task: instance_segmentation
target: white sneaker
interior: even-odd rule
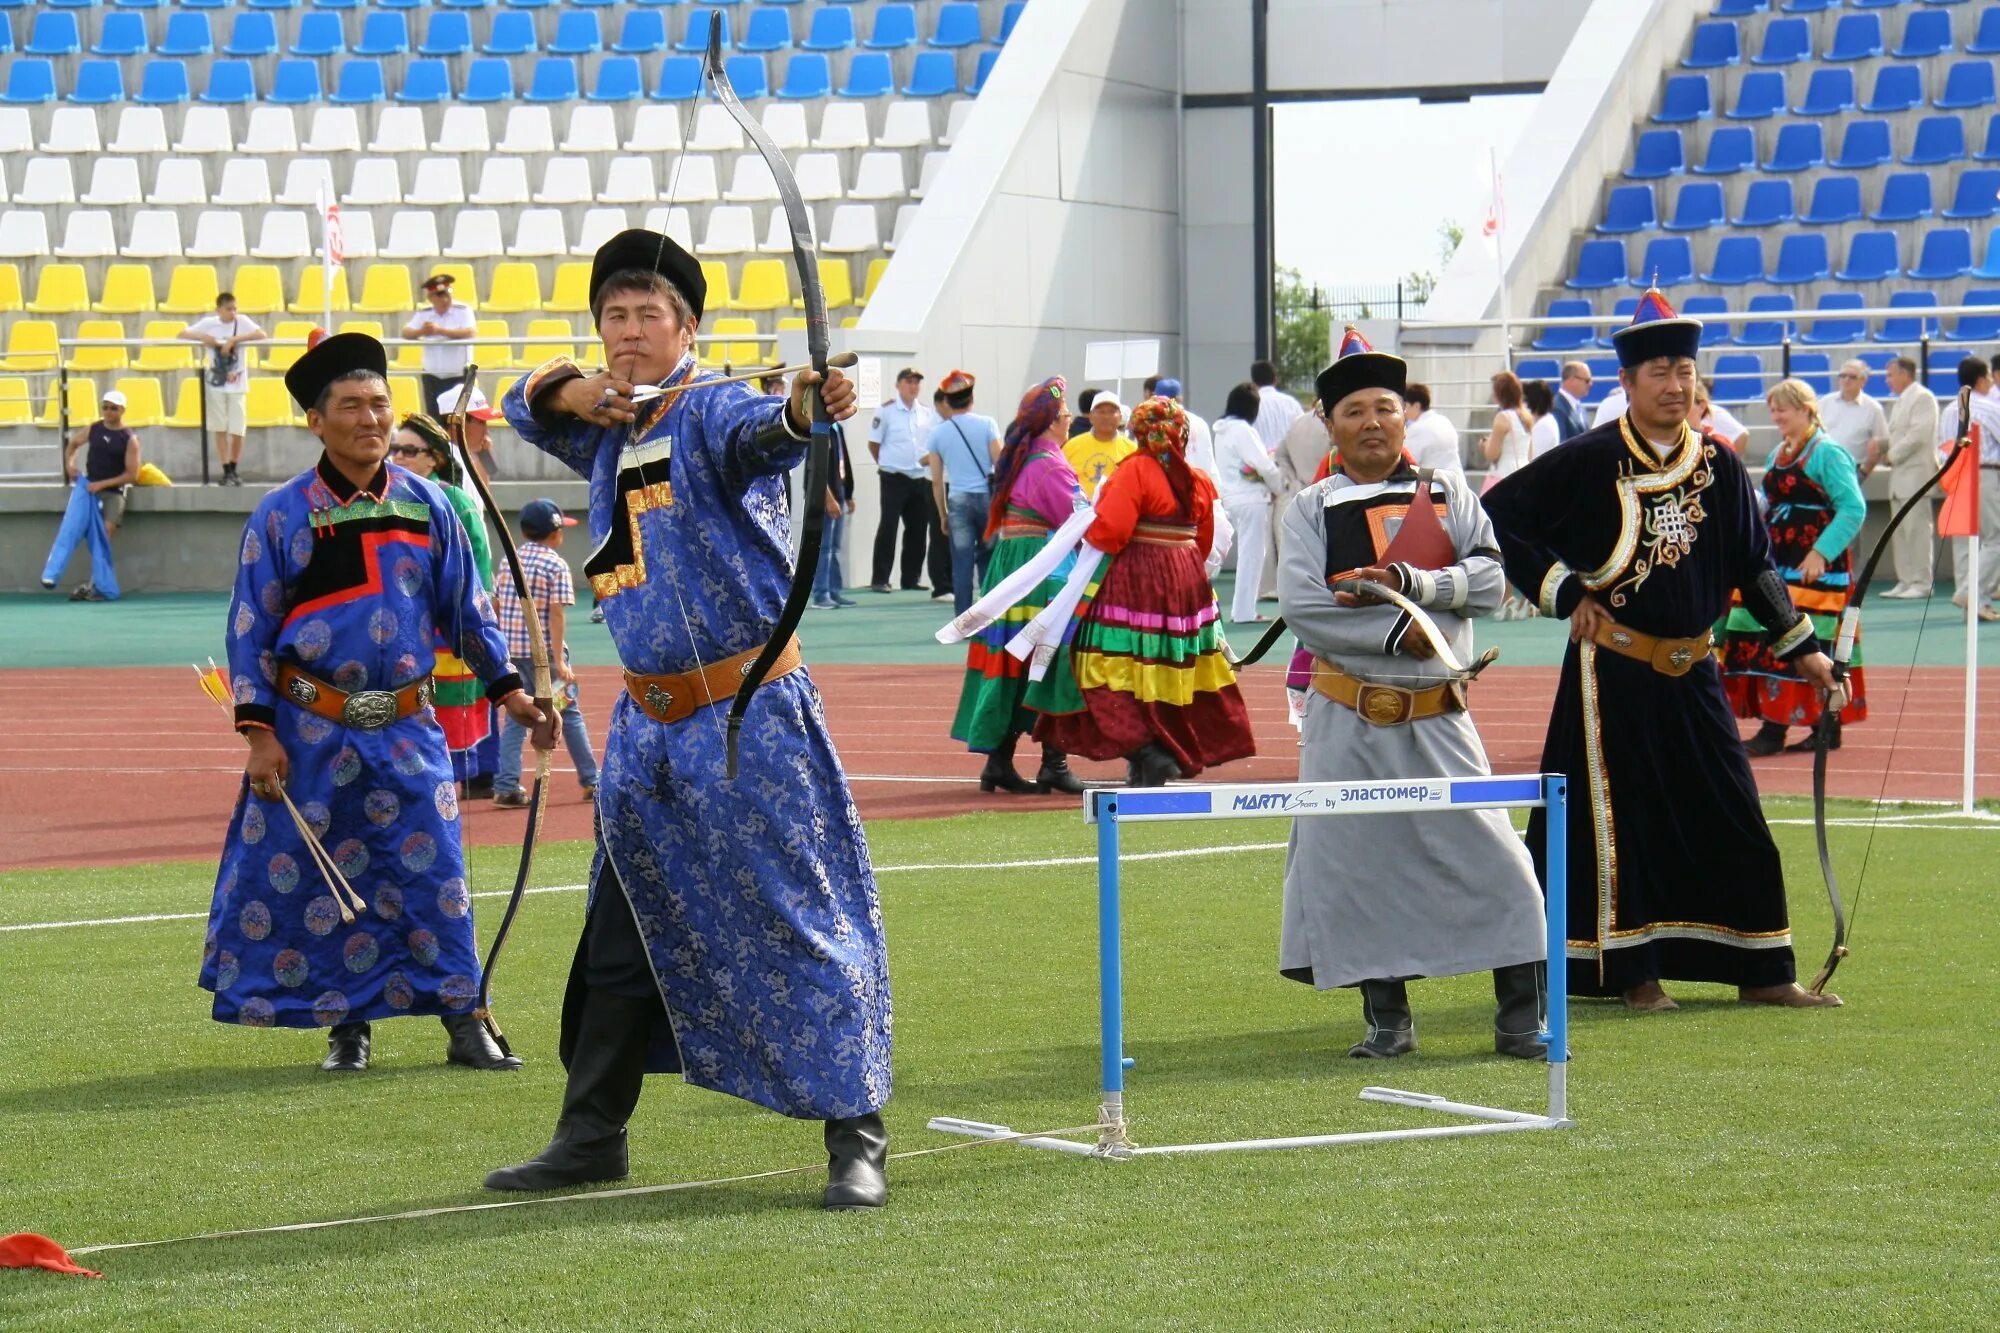
[[[1926,590],[1904,583],[1899,583],[1881,595],[1885,598],[1896,599],[1917,599],[1927,596]]]

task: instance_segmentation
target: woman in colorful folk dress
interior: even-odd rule
[[[1066,714],[1047,710],[1035,729],[1036,740],[1092,759],[1126,758],[1130,786],[1156,786],[1256,752],[1247,711],[1223,649],[1218,603],[1204,566],[1215,535],[1216,486],[1186,462],[1189,422],[1185,411],[1172,399],[1150,398],[1133,410],[1128,429],[1139,450],[1120,463],[1098,492],[1095,517],[1084,541],[1109,556],[1109,566],[1075,634],[1070,665],[1083,706]]]
[[[1814,389],[1797,379],[1786,379],[1771,389],[1766,404],[1782,438],[1761,484],[1774,560],[1797,608],[1811,617],[1816,637],[1831,643],[1852,586],[1852,548],[1865,518],[1865,503],[1852,456],[1823,431]],[[1818,690],[1771,652],[1765,635],[1737,598],[1725,623],[1725,687],[1737,717],[1762,720],[1762,729],[1745,744],[1752,757],[1770,756],[1784,749],[1788,726],[1816,726],[1824,704]],[[1866,720],[1865,687],[1858,644],[1848,679],[1850,701],[1832,720],[1828,744],[1838,748],[1842,723]],[[1812,735],[1790,748],[1811,751]]]
[[[1070,771],[1064,751],[1044,744],[1040,768],[1032,782],[1021,777],[1013,765],[1018,737],[1034,728],[1037,713],[1072,713],[1083,706],[1063,647],[1044,678],[1031,681],[1027,663],[1005,652],[1007,642],[1063,589],[1067,568],[1059,568],[1010,609],[968,636],[967,670],[951,735],[988,759],[980,775],[981,791],[1082,793],[1082,784]],[[1038,383],[1023,397],[991,476],[992,497],[985,537],[993,549],[980,591],[989,593],[1049,544],[1053,535],[1084,502],[1074,470],[1063,454],[1070,418],[1065,399],[1066,381],[1058,375]]]

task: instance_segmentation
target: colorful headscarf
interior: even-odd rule
[[[1126,428],[1141,453],[1156,460],[1164,473],[1183,515],[1192,516],[1193,477],[1184,456],[1191,431],[1186,411],[1178,402],[1168,398],[1152,397],[1132,408]]]
[[[444,426],[434,418],[425,413],[411,413],[402,420],[398,429],[408,429],[422,438],[436,462],[435,476],[439,481],[453,485],[461,484],[460,470],[453,455],[450,435]]]
[[[998,530],[1007,506],[1012,486],[1032,446],[1061,416],[1065,409],[1067,384],[1065,377],[1058,375],[1047,378],[1030,388],[1021,400],[1014,418],[1005,431],[1005,446],[994,466],[990,482],[992,497],[986,534],[988,539]]]

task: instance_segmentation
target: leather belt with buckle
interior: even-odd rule
[[[1672,677],[1684,676],[1711,651],[1711,638],[1706,634],[1693,638],[1673,639],[1653,636],[1613,623],[1601,627],[1593,637],[1595,644],[1615,653],[1647,664],[1659,673]]]
[[[1363,681],[1320,659],[1315,659],[1311,681],[1314,690],[1334,702],[1353,710],[1364,720],[1375,726],[1390,727],[1462,710],[1466,707],[1464,686],[1458,681],[1448,681],[1422,689],[1412,689]]]
[[[669,724],[684,720],[701,707],[732,699],[763,645],[715,662],[704,669],[670,674],[623,673],[628,692],[639,708],[656,721]],[[804,663],[795,637],[783,649],[766,678],[766,684],[799,669]]]
[[[417,714],[432,701],[432,682],[428,676],[394,691],[378,690],[347,692],[288,662],[279,669],[279,688],[285,699],[325,719],[356,730],[379,730],[394,722]]]

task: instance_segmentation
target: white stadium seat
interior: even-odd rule
[[[250,251],[251,256],[260,259],[288,260],[310,258],[315,252],[306,213],[287,210],[271,210],[263,214],[258,242]],[[343,210],[344,231],[348,219]]]
[[[532,258],[563,256],[569,254],[562,210],[553,208],[529,208],[520,210],[515,220],[514,239],[507,252],[513,257]]]
[[[572,111],[560,150],[565,153],[615,152],[618,148],[617,126],[612,107],[602,105],[578,104]]]
[[[431,157],[422,159],[417,163],[410,187],[405,193],[405,202],[418,205],[436,206],[464,203],[465,193],[460,163],[456,159]]]
[[[901,153],[890,151],[862,153],[856,170],[854,184],[848,192],[849,197],[855,199],[902,199],[910,196]]]
[[[636,156],[622,156],[611,159],[607,171],[604,186],[597,196],[599,201],[609,203],[650,203],[660,197],[656,189],[652,158]]]
[[[484,106],[474,105],[450,105],[445,108],[438,136],[431,146],[433,151],[444,153],[491,152],[489,124]]]
[[[360,126],[356,109],[348,106],[318,107],[313,112],[307,136],[301,146],[302,151],[323,153],[356,152],[361,150]]]
[[[952,101],[947,114],[946,129],[937,142],[943,145],[949,145],[954,142],[962,130],[965,120],[970,114],[975,103],[974,99],[967,98]]]
[[[808,201],[839,200],[845,195],[838,156],[830,151],[800,154],[793,165],[802,198]]]
[[[23,107],[0,107],[0,153],[12,154],[32,151],[34,147],[32,125],[27,109]]]
[[[93,164],[90,186],[80,198],[81,203],[95,207],[137,205],[143,197],[136,159],[124,157],[100,157]]]
[[[140,209],[134,211],[126,243],[122,250],[123,257],[139,259],[176,259],[184,256],[178,214],[169,210]]]
[[[383,109],[378,117],[373,136],[368,146],[368,152],[384,154],[412,154],[426,151],[428,140],[422,108],[413,106],[391,106]]]
[[[690,151],[705,152],[740,151],[746,146],[741,128],[722,106],[708,102],[699,108],[688,144]]]
[[[550,109],[545,106],[516,106],[509,109],[503,132],[494,150],[504,153],[523,154],[546,154],[554,151],[555,147]]]
[[[193,259],[238,258],[248,254],[243,214],[232,210],[204,210],[197,215],[192,239],[186,247],[186,256]]]
[[[593,255],[608,240],[629,227],[626,210],[620,207],[593,207],[584,212],[577,240],[571,249],[570,254],[581,256]]]
[[[781,205],[769,209],[765,238],[758,246],[759,252],[767,254],[789,254],[793,252],[792,239],[789,222]],[[816,238],[818,234],[816,219],[811,210],[807,210],[808,219],[812,226],[812,233]]]
[[[717,201],[720,197],[715,160],[708,156],[686,153],[679,156],[666,168],[667,182],[662,196],[676,203],[700,203]]]
[[[42,257],[50,253],[46,214],[39,211],[8,210],[0,214],[0,257],[9,259]]]
[[[831,253],[859,253],[881,249],[876,211],[871,204],[844,204],[836,207],[833,211],[828,234],[822,247]]]
[[[755,225],[752,209],[741,205],[720,205],[709,210],[705,233],[696,247],[697,254],[735,255],[751,253],[756,247]]]
[[[41,151],[59,154],[94,154],[102,151],[98,127],[98,115],[96,107],[58,107],[53,110]]]
[[[341,199],[343,205],[351,204],[366,206],[399,204],[404,201],[397,161],[388,157],[369,157],[356,160],[348,189]]]
[[[890,238],[884,248],[892,253],[901,242],[908,229],[914,222],[918,209],[918,204],[903,204],[898,207]]]
[[[245,133],[239,147],[242,153],[269,156],[297,153],[298,147],[294,118],[290,106],[260,106],[251,109]]]
[[[115,132],[106,150],[113,153],[136,155],[163,154],[169,151],[164,116],[159,107],[131,106],[121,111]]]
[[[648,210],[643,226],[647,230],[664,233],[685,249],[692,251],[694,247],[690,209],[680,206],[667,207],[663,206]]]
[[[219,186],[212,197],[212,202],[219,205],[236,206],[272,203],[272,195],[267,164],[262,156],[250,157],[233,157],[224,162]]]
[[[486,157],[482,163],[477,187],[470,196],[470,203],[485,205],[510,205],[527,203],[530,197],[527,166],[524,159],[517,157]]]
[[[763,109],[761,119],[766,132],[779,149],[789,152],[802,150],[810,146],[810,137],[803,106],[796,102],[770,101]]]
[[[853,101],[830,101],[823,110],[819,134],[814,140],[814,147],[822,149],[842,149],[867,148],[871,146],[865,104]]]
[[[164,157],[158,160],[153,187],[147,201],[157,207],[206,206],[208,199],[205,172],[199,160],[191,157]]]
[[[683,147],[680,121],[674,107],[649,103],[641,105],[637,110],[632,133],[624,143],[624,149],[629,152],[679,152]]]
[[[69,161],[61,158],[33,157],[26,162],[19,188],[15,191],[15,202],[34,205],[67,204],[76,202],[74,182]]]
[[[180,134],[171,147],[173,152],[186,154],[230,154],[237,151],[229,111],[227,107],[195,105],[189,108],[182,122]]]
[[[775,180],[768,162],[759,155],[745,154],[737,158],[733,167],[731,184],[724,197],[730,201],[743,202],[768,202],[779,198]]]
[[[504,250],[499,214],[495,209],[470,209],[455,213],[451,242],[441,252],[445,257],[457,259],[484,259],[500,255]]]
[[[66,214],[63,238],[53,251],[54,256],[69,259],[86,259],[112,257],[118,254],[111,214],[101,210],[78,210]]]
[[[535,203],[545,205],[590,203],[594,196],[588,161],[582,157],[556,156],[545,160],[541,186],[532,198]]]
[[[885,112],[883,130],[876,138],[876,145],[885,148],[901,148],[926,147],[933,142],[930,107],[928,102],[906,100],[890,102]]]
[[[373,215],[365,209],[350,209],[343,206],[341,216],[344,254],[348,259],[377,257],[377,248]]]
[[[289,205],[318,207],[322,202],[337,199],[331,162],[323,158],[295,158],[287,162],[283,187],[276,196],[276,202]]]
[[[387,259],[429,259],[437,256],[441,249],[438,237],[435,212],[404,210],[391,215],[387,236],[379,248],[379,257]]]
[[[939,172],[943,167],[948,155],[940,150],[925,153],[921,164],[918,184],[909,192],[912,199],[921,199],[929,192]]]

